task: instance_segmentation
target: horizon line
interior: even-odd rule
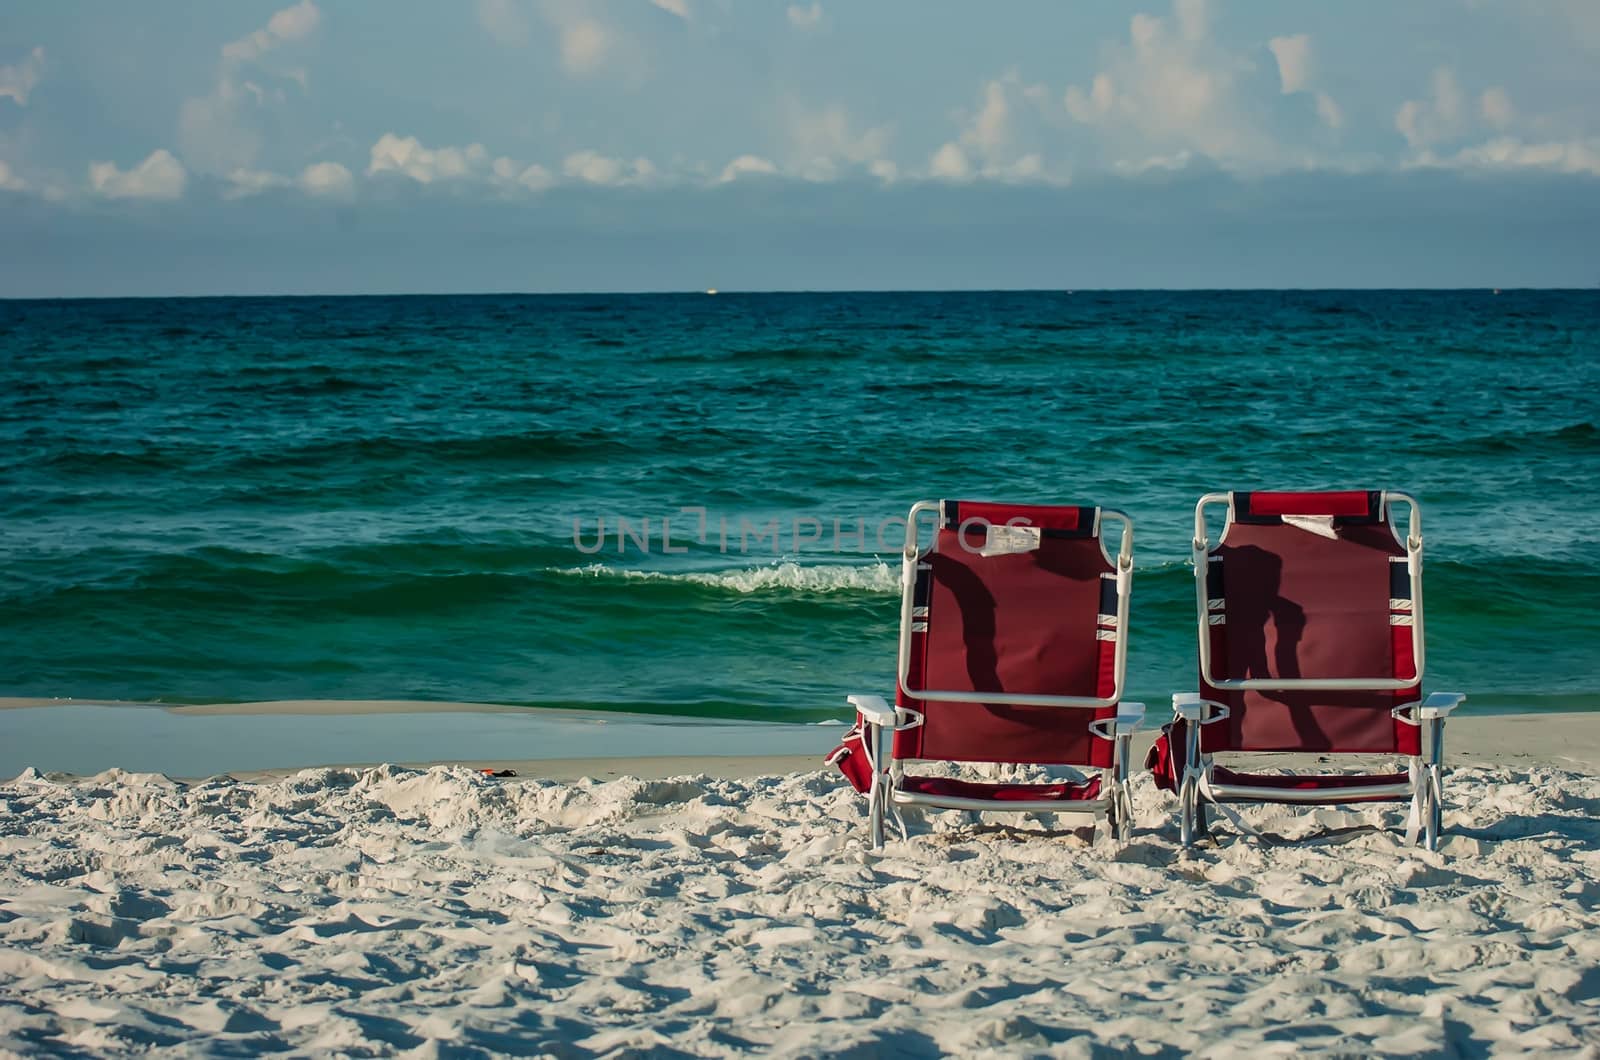
[[[1478,285],[1468,286],[1358,287],[1074,287],[824,288],[647,288],[604,290],[561,289],[547,290],[332,291],[326,292],[291,291],[194,294],[109,294],[16,296],[0,294],[0,303],[88,301],[173,300],[422,298],[429,297],[480,298],[533,298],[646,296],[661,297],[725,297],[783,295],[943,294],[1150,294],[1155,293],[1212,294],[1423,293],[1574,293],[1600,290],[1600,283],[1593,286],[1565,286],[1543,287]]]

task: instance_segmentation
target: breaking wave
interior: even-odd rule
[[[764,566],[719,571],[667,572],[618,568],[598,563],[576,568],[553,568],[552,573],[578,577],[665,582],[696,585],[743,594],[750,594],[776,590],[810,593],[852,592],[895,593],[899,587],[899,571],[882,562],[870,565],[803,565],[791,560]]]

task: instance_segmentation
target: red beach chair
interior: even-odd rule
[[[896,705],[870,694],[847,697],[859,712],[856,725],[829,758],[868,797],[870,846],[881,849],[885,814],[896,804],[967,810],[1084,815],[1124,840],[1131,832],[1128,772],[1131,736],[1143,719],[1143,704],[1121,702],[1132,563],[1132,524],[1121,512],[1091,507],[998,504],[948,500],[914,504],[906,520]],[[1032,764],[1086,768],[1091,774],[1084,782],[986,783],[917,772],[927,762]],[[1101,537],[1102,519],[1120,520],[1122,528],[1117,559],[1106,553]],[[920,547],[921,526],[936,515],[931,544]],[[883,736],[894,734],[886,755]]]
[[[1150,755],[1159,783],[1178,791],[1181,841],[1187,846],[1206,829],[1206,806],[1238,802],[1329,804],[1410,800],[1409,843],[1420,832],[1427,849],[1436,849],[1441,823],[1441,783],[1444,722],[1466,696],[1456,693],[1421,694],[1424,668],[1421,513],[1416,501],[1404,493],[1377,491],[1338,492],[1243,492],[1206,494],[1196,506],[1193,548],[1196,574],[1200,692],[1174,695],[1175,721]],[[1238,752],[1405,756],[1406,770],[1381,774],[1298,775],[1245,773],[1224,765],[1218,757]],[[1206,508],[1225,504],[1228,516],[1216,547],[1207,542]],[[1402,542],[1390,520],[1396,503],[1408,507],[1407,534]]]

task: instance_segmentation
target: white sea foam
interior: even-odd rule
[[[774,589],[818,593],[857,591],[884,593],[898,592],[899,572],[883,562],[866,565],[827,564],[823,565],[805,565],[792,561],[782,561],[770,565],[717,571],[676,572],[650,571],[614,567],[598,563],[576,568],[554,568],[555,573],[578,576],[686,583],[727,590],[742,594],[757,593]]]
[[[578,567],[553,567],[546,570],[559,575],[605,579],[669,582],[697,585],[744,594],[781,590],[812,593],[859,592],[891,594],[899,592],[899,568],[880,561],[869,564],[803,564],[790,559],[765,565],[712,571],[659,571],[624,568],[598,562]],[[1190,561],[1186,559],[1146,563],[1138,569],[1147,575],[1168,569],[1189,568]]]

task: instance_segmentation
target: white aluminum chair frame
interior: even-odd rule
[[[1113,766],[1101,771],[1102,798],[1064,803],[1058,800],[999,801],[955,796],[928,795],[900,790],[904,761],[886,759],[882,736],[922,725],[923,715],[909,708],[891,707],[879,696],[849,696],[868,726],[862,737],[873,775],[869,794],[869,834],[872,850],[882,849],[884,819],[892,804],[987,812],[1050,813],[1090,818],[1095,824],[1114,816],[1118,841],[1131,837],[1131,800],[1129,775],[1132,737],[1144,721],[1144,704],[1120,702],[1124,679],[1132,565],[1133,525],[1125,512],[1098,508],[1097,525],[1091,529],[1104,552],[1104,541],[1099,538],[1099,521],[1108,516],[1123,523],[1117,559],[1105,556],[1115,569],[1117,592],[1116,639],[1112,695],[1107,698],[959,690],[913,689],[909,683],[911,640],[916,616],[915,593],[917,569],[926,554],[920,548],[922,515],[941,512],[941,502],[924,500],[914,504],[908,513],[902,558],[901,615],[897,659],[897,688],[914,700],[1095,709],[1118,706],[1117,718],[1090,723],[1092,733],[1113,743]],[[980,518],[963,521],[959,529],[987,524]],[[1025,520],[1013,520],[1007,525],[1026,525]]]
[[[1406,841],[1415,843],[1419,836],[1428,850],[1436,850],[1441,827],[1443,742],[1446,717],[1466,698],[1461,693],[1436,693],[1390,711],[1397,721],[1422,728],[1422,754],[1410,756],[1407,781],[1384,785],[1356,785],[1299,790],[1244,784],[1220,784],[1213,780],[1214,755],[1200,755],[1200,727],[1227,718],[1230,709],[1197,693],[1179,693],[1172,696],[1175,715],[1189,721],[1179,793],[1180,837],[1183,846],[1191,846],[1198,830],[1202,799],[1218,805],[1228,802],[1278,802],[1333,804],[1371,797],[1411,798]],[[1193,554],[1196,581],[1197,629],[1201,675],[1209,686],[1226,690],[1316,691],[1393,691],[1420,688],[1424,671],[1424,637],[1421,575],[1423,550],[1420,506],[1409,494],[1387,490],[1379,496],[1380,511],[1387,517],[1394,501],[1408,506],[1407,533],[1403,541],[1410,580],[1414,677],[1216,679],[1211,672],[1207,572],[1212,557],[1204,518],[1207,505],[1227,505],[1227,516],[1218,546],[1234,521],[1232,493],[1207,493],[1196,503]]]

